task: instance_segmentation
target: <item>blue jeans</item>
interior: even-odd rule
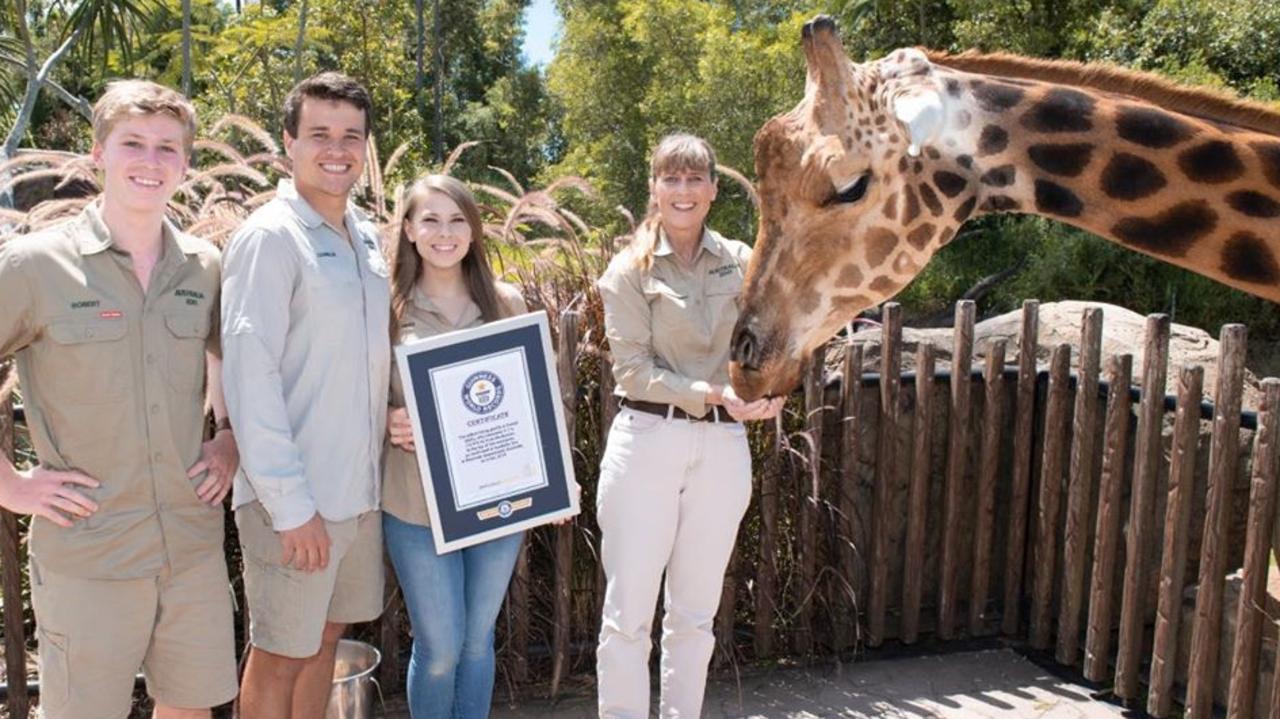
[[[523,532],[438,556],[430,529],[424,526],[404,522],[384,511],[383,516],[384,539],[407,606],[414,637],[407,678],[410,713],[413,719],[484,719],[489,716],[494,682],[494,628],[521,546]]]

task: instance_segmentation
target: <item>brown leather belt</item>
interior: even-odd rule
[[[619,406],[646,413],[666,417],[671,417],[698,422],[713,422],[732,423],[737,421],[730,416],[728,412],[718,405],[711,405],[708,412],[700,417],[691,415],[679,407],[668,404],[636,400],[624,397],[619,400]]]

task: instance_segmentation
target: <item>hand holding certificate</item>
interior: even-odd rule
[[[579,508],[546,315],[540,312],[493,322],[471,329],[439,335],[398,346],[397,354],[437,551],[444,553],[578,514]]]

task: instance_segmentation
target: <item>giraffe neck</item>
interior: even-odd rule
[[[948,95],[947,126],[918,163],[904,157],[899,167],[922,174],[939,192],[946,211],[959,223],[975,215],[994,212],[1025,212],[1063,221],[1138,251],[1268,299],[1280,302],[1280,136],[1159,108],[1143,100],[1085,88],[943,70],[940,77]]]

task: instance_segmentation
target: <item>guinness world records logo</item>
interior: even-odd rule
[[[464,381],[461,394],[464,405],[473,413],[481,415],[490,413],[500,405],[504,396],[504,390],[503,383],[497,375],[488,371],[480,371],[472,374]]]

